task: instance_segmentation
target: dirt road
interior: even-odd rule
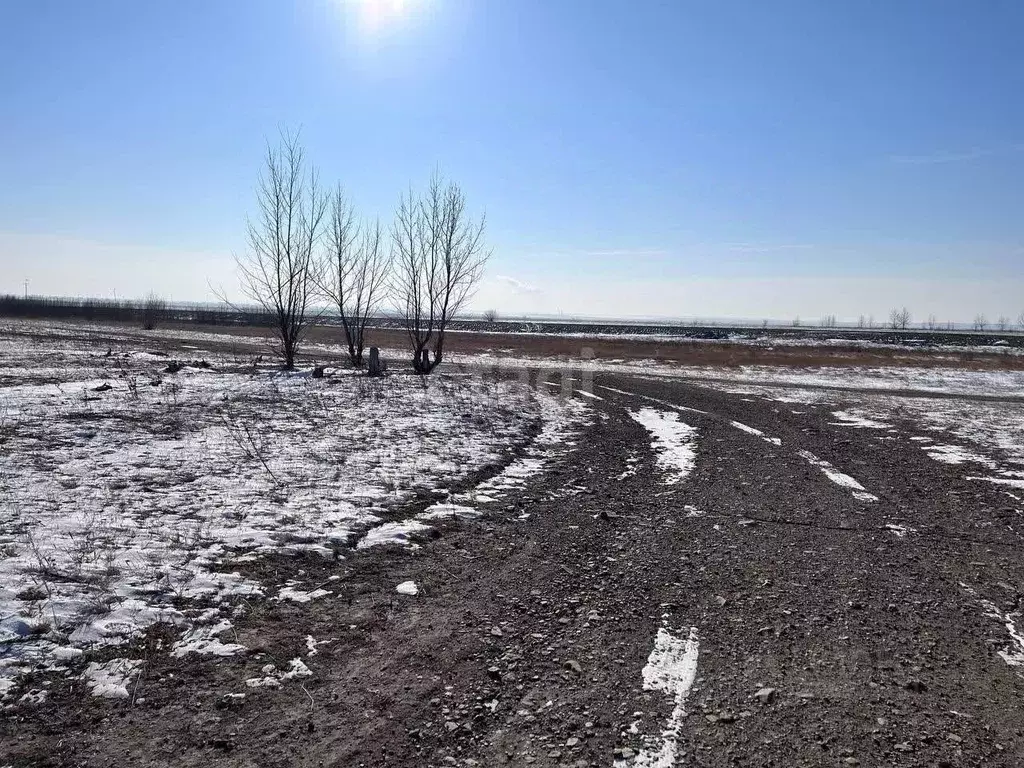
[[[997,485],[968,479],[968,469],[936,463],[917,446],[912,424],[890,434],[834,426],[824,410],[729,394],[682,383],[597,374],[590,423],[544,475],[492,506],[482,520],[449,524],[418,549],[356,553],[340,563],[287,559],[254,562],[250,575],[331,585],[333,597],[311,604],[254,604],[235,623],[247,656],[173,659],[158,651],[165,639],[151,633],[152,658],[131,703],[86,700],[70,685],[54,691],[45,707],[8,712],[0,729],[0,765],[69,766],[494,766],[731,765],[758,766],[1012,766],[1024,764],[1019,667],[1010,623],[1024,589],[1021,547],[1022,504]],[[689,437],[696,454],[692,470],[672,468],[644,422]],[[300,656],[313,674],[273,688],[244,686],[264,665]],[[419,594],[397,594],[395,586],[413,580]]]

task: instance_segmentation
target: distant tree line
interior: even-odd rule
[[[102,321],[136,325],[149,329],[168,323],[183,323],[201,325],[236,325],[269,326],[273,318],[262,310],[230,307],[211,307],[207,305],[183,303],[171,304],[154,295],[137,300],[39,296],[0,295],[0,316],[14,318]]]

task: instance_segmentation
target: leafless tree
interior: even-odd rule
[[[835,315],[827,315],[822,317],[820,324],[820,327],[825,328],[833,328],[837,327],[837,319]]]
[[[475,289],[490,253],[484,246],[485,217],[475,220],[467,213],[464,192],[455,184],[434,173],[425,193],[417,195],[411,191],[400,200],[391,234],[394,247],[394,298],[402,315],[413,353],[413,369],[420,374],[429,374],[443,359],[446,332],[453,317],[462,310]]]
[[[387,294],[387,283],[391,267],[391,250],[385,238],[379,220],[360,229],[356,223],[353,209],[339,186],[331,196],[327,227],[327,247],[318,271],[317,282],[323,294],[339,312],[351,363],[355,367],[363,367],[367,324],[380,307]]]
[[[156,328],[157,324],[162,317],[168,305],[164,299],[154,292],[150,292],[145,298],[142,303],[142,321],[144,330],[152,330]]]
[[[974,330],[979,331],[984,331],[987,326],[987,317],[982,313],[980,313],[975,316],[973,324]]]
[[[935,330],[937,327],[937,318],[935,314],[929,314],[927,322],[927,328],[930,330]]]
[[[260,175],[256,190],[258,213],[256,219],[248,221],[249,251],[236,258],[242,293],[272,316],[285,368],[292,370],[298,348],[309,325],[315,318],[317,251],[322,235],[329,197],[321,191],[316,169],[306,171],[304,151],[297,137],[283,132],[278,148],[268,145],[264,168]]]
[[[910,324],[912,319],[911,314],[907,308],[903,307],[902,309],[893,309],[890,313],[890,323],[893,330],[906,330]]]
[[[498,315],[497,311],[493,309],[490,309],[483,312],[482,318],[485,322],[490,323],[496,322]]]
[[[1011,322],[1009,317],[1002,315],[997,320],[997,326],[1000,332],[1004,332],[1008,330],[1010,326]]]
[[[1017,324],[1020,329],[1024,332],[1024,310],[1018,316],[1017,320]]]

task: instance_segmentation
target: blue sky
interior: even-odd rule
[[[559,0],[220,0],[209,2],[35,2],[0,6],[4,42],[0,54],[0,290],[63,293],[134,296],[155,290],[177,299],[206,299],[209,281],[233,290],[232,253],[244,249],[244,225],[264,145],[281,127],[300,128],[308,153],[327,181],[341,180],[364,214],[389,219],[399,193],[440,167],[464,186],[473,208],[487,212],[494,255],[475,305],[505,313],[751,317],[881,314],[903,302],[917,315],[969,319],[976,313],[1018,315],[1024,308],[1024,60],[1020,48],[1024,6],[1015,0],[901,0],[883,3],[837,0],[620,2]]]

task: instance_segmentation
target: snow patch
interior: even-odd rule
[[[763,432],[757,429],[741,423],[737,421],[730,421],[731,425],[735,428],[746,433],[759,437],[769,443],[777,446],[781,446],[782,442],[780,438],[766,436]]]
[[[307,678],[312,676],[312,672],[300,658],[290,660],[288,671],[280,670],[273,664],[265,665],[261,670],[263,677],[248,678],[245,682],[246,686],[252,688],[264,687],[275,688],[281,687],[282,683],[299,678]]]
[[[797,453],[814,466],[820,469],[826,476],[830,480],[837,485],[853,491],[854,497],[861,501],[871,502],[879,500],[877,496],[869,493],[860,483],[850,476],[839,471],[830,463],[805,450],[801,450]]]
[[[133,660],[121,658],[116,658],[103,663],[94,662],[90,663],[82,675],[82,679],[87,683],[93,696],[109,698],[119,698],[124,699],[129,697],[128,687],[132,679],[138,672],[144,662],[140,660]]]
[[[411,596],[414,596],[418,595],[419,591],[418,587],[415,582],[410,580],[401,583],[396,586],[395,591],[399,594]]]
[[[642,672],[643,690],[662,691],[671,696],[675,707],[660,738],[644,736],[644,745],[634,758],[614,761],[614,768],[674,768],[679,752],[678,737],[679,729],[686,714],[685,703],[696,676],[699,647],[698,631],[692,626],[686,638],[676,636],[663,627],[658,630],[652,651]]]
[[[226,643],[216,636],[232,628],[231,622],[225,619],[212,626],[195,628],[184,633],[180,639],[174,643],[171,652],[171,656],[180,658],[192,653],[200,655],[232,656],[247,650],[245,646],[235,643]]]
[[[857,428],[874,429],[891,429],[892,425],[872,419],[862,414],[848,411],[833,411],[831,415],[838,420],[834,425],[841,426],[849,426]]]
[[[679,419],[679,413],[655,410],[650,408],[642,408],[638,411],[629,411],[630,416],[647,429],[652,436],[652,446],[657,454],[656,462],[666,475],[664,482],[670,485],[681,483],[692,472],[696,464],[695,441],[697,430]]]
[[[304,591],[297,589],[293,586],[286,586],[280,589],[274,600],[278,601],[282,601],[286,600],[299,603],[307,603],[317,599],[331,595],[333,592],[320,588],[309,591]]]

